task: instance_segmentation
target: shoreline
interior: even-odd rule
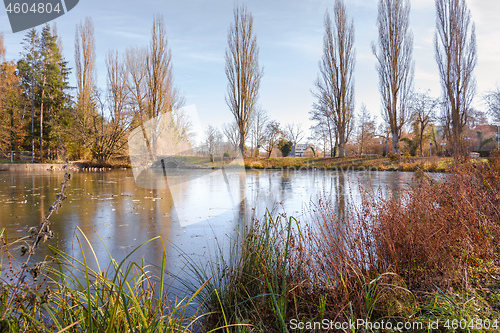
[[[419,172],[446,173],[449,169],[455,163],[453,158],[445,157],[414,157],[394,159],[382,157],[374,158],[365,158],[353,157],[339,158],[275,157],[269,158],[244,158],[245,169],[250,170],[302,171],[316,170],[333,171],[382,171],[405,172]],[[4,163],[0,165],[0,171],[18,171],[30,172],[63,171],[64,164],[60,163],[28,163],[24,164],[16,163]],[[112,162],[108,163],[100,164],[89,161],[76,161],[70,163],[70,170],[77,171],[103,172],[107,171],[131,169],[131,164],[122,162],[117,164]]]
[[[432,157],[430,158],[414,157],[394,159],[382,157],[374,158],[361,158],[357,157],[335,158],[305,158],[283,157],[277,157],[275,158],[245,158],[245,165],[246,169],[264,170],[328,170],[333,171],[337,170],[348,171],[374,171],[427,172],[435,172],[440,173],[447,172],[454,162],[453,158]]]

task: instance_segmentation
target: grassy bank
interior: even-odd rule
[[[292,169],[299,170],[318,169],[333,170],[382,171],[415,171],[420,170],[426,172],[444,172],[453,165],[453,158],[441,158],[437,157],[429,158],[413,157],[394,159],[379,157],[381,158],[321,158],[291,157],[276,157],[274,158],[245,158],[244,161],[246,169]],[[131,168],[130,160],[126,157],[121,157],[112,159],[107,162],[85,161],[78,161],[72,163],[83,169],[116,169]],[[191,158],[187,167],[198,168],[210,168],[223,166],[227,163],[219,162],[212,163],[209,157],[202,157],[198,158]],[[0,163],[11,164],[9,161],[0,161]],[[25,164],[18,161],[17,164]]]
[[[245,167],[248,169],[297,169],[304,170],[308,169],[349,170],[357,170],[364,171],[368,170],[375,171],[413,171],[420,170],[426,172],[445,172],[453,163],[453,158],[443,158],[435,157],[429,158],[415,157],[387,158],[383,157],[377,158],[359,158],[355,157],[341,158],[317,158],[295,157],[278,157],[274,158],[245,158]]]

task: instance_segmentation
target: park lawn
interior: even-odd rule
[[[326,158],[322,157],[318,158],[302,157],[272,157],[270,158],[245,158],[245,167],[248,169],[293,169],[297,170],[314,169],[349,170],[368,171],[415,171],[419,170],[427,172],[444,172],[453,165],[455,159],[447,157],[402,157],[398,159],[394,159],[382,157],[370,158],[354,157],[338,158]]]

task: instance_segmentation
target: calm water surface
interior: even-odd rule
[[[261,219],[266,209],[276,208],[300,220],[308,220],[308,204],[320,196],[326,196],[338,203],[359,203],[362,191],[376,191],[386,196],[394,195],[411,181],[412,173],[388,172],[360,172],[314,171],[247,171],[240,181],[240,193],[234,194],[234,207],[229,210],[216,202],[227,202],[227,189],[225,182],[213,181],[206,177],[193,177],[193,181],[187,182],[174,193],[164,190],[149,190],[137,186],[131,171],[113,171],[101,173],[73,172],[66,199],[58,213],[51,218],[51,227],[58,237],[49,241],[61,249],[78,257],[80,252],[77,236],[82,239],[79,229],[88,237],[101,264],[109,262],[108,252],[118,260],[144,242],[156,236],[162,236],[167,252],[167,270],[178,273],[184,266],[181,256],[182,252],[201,262],[208,261],[216,246],[227,247],[230,239],[236,237],[252,214]],[[64,175],[60,172],[31,173],[19,172],[0,172],[0,228],[5,228],[10,240],[26,236],[29,227],[36,226],[55,199]],[[147,245],[135,254],[133,260],[143,258],[149,263],[157,265],[161,262],[162,242],[156,241]],[[48,252],[42,249],[37,255],[42,256]]]

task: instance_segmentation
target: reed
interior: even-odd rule
[[[166,258],[165,248],[161,237],[154,238],[140,245],[119,262],[110,256],[109,264],[99,263],[92,245],[80,229],[77,238],[80,248],[81,260],[52,246],[47,245],[53,254],[41,267],[35,283],[17,285],[2,283],[0,332],[159,332],[192,332],[198,330],[201,324],[202,315],[188,314],[187,310],[192,304],[193,300],[207,284],[203,284],[190,297],[173,303],[167,299],[165,276]],[[163,247],[161,267],[154,267],[141,262],[130,261],[130,256],[150,242],[160,242]],[[84,252],[84,246],[90,250]]]

